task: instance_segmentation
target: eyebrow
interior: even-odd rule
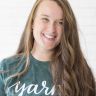
[[[49,17],[48,15],[42,14],[40,15],[44,16]]]
[[[43,14],[40,15],[47,17],[51,17],[50,16]],[[58,19],[61,20],[65,20],[63,19]]]

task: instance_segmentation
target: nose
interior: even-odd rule
[[[50,23],[52,24],[49,24],[48,29],[48,31],[50,34],[54,34],[56,32],[56,28],[54,23]]]

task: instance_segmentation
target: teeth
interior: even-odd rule
[[[44,34],[47,38],[51,38],[49,39],[55,38],[55,36]]]

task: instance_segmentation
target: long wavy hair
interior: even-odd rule
[[[90,68],[87,63],[81,50],[78,33],[78,30],[76,20],[74,14],[70,5],[67,0],[49,0],[55,2],[61,7],[64,14],[64,31],[61,38],[61,42],[54,48],[54,52],[52,60],[50,64],[52,75],[53,84],[56,86],[56,90],[57,90],[59,96],[95,96],[95,80],[92,73]],[[29,54],[31,53],[33,47],[34,39],[32,29],[32,25],[34,22],[35,15],[37,11],[39,4],[44,1],[42,0],[36,0],[35,4],[33,6],[32,10],[30,14],[27,22],[23,33],[22,36],[19,46],[17,50],[16,55],[19,55],[23,53],[26,55],[26,61],[24,70],[21,72],[12,76],[12,77],[17,76],[21,77],[20,76],[25,74],[27,72],[30,62]]]

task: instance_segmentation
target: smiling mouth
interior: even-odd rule
[[[43,37],[47,39],[47,40],[54,41],[56,37],[55,35],[50,35],[42,33]]]

